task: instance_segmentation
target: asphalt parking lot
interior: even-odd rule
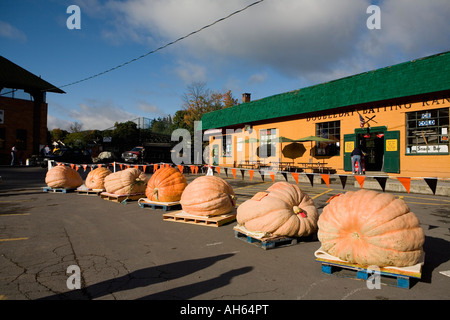
[[[385,284],[378,289],[369,289],[365,281],[324,274],[314,255],[321,243],[316,239],[307,239],[294,245],[265,250],[235,237],[233,229],[235,222],[217,227],[171,222],[162,219],[163,209],[140,208],[136,201],[122,204],[104,200],[97,196],[68,193],[43,192],[45,169],[33,167],[1,167],[0,171],[3,181],[0,186],[0,300],[66,300],[70,299],[89,300],[197,300],[220,301],[228,300],[251,301],[256,305],[259,301],[284,300],[449,300],[450,293],[450,270],[450,198],[441,196],[401,193],[395,195],[403,198],[418,217],[425,232],[425,262],[420,280],[413,281],[409,290]],[[222,172],[220,176],[230,182],[236,193],[239,204],[273,184],[270,178],[243,179]],[[341,192],[358,189],[349,183],[343,190],[341,183],[322,184],[299,182],[299,187],[313,198],[320,213],[330,197]],[[69,279],[73,272],[68,272],[68,267],[79,268],[81,289],[70,289]],[[196,175],[187,174],[188,181],[195,179]]]

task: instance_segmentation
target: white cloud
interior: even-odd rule
[[[207,80],[207,72],[205,66],[196,64],[191,62],[183,61],[180,60],[175,68],[175,73],[187,84],[195,82],[203,82]]]
[[[124,122],[138,118],[140,115],[129,112],[109,101],[100,101],[93,99],[87,99],[86,103],[81,103],[75,108],[63,106],[59,103],[51,102],[49,100],[49,113],[47,119],[47,126],[49,130],[56,128],[67,130],[75,122],[82,124],[82,130],[92,130],[90,129],[103,130],[113,127],[115,122]]]
[[[19,40],[19,41],[24,42],[27,40],[27,36],[21,31],[12,25],[4,21],[0,21],[0,37],[2,37]]]
[[[417,0],[375,1],[381,9],[381,30],[369,30],[366,25],[369,15],[366,10],[374,1],[369,0],[314,0],[274,0],[260,3],[209,28],[203,30],[165,49],[180,59],[174,67],[178,76],[186,82],[207,81],[214,73],[210,68],[229,68],[238,65],[248,71],[253,67],[267,69],[303,82],[321,82],[397,63],[426,55],[449,50],[450,36],[450,7],[447,0]],[[102,4],[96,0],[87,12],[101,12],[105,23],[104,36],[118,43],[122,41],[132,41],[146,44],[150,51],[190,33],[254,2],[254,0],[231,0],[225,1],[197,0],[111,0]]]
[[[121,108],[113,105],[113,103],[107,102],[90,101],[89,104],[80,103],[79,108],[70,111],[70,117],[82,124],[84,130],[93,129],[103,130],[114,126],[114,122],[123,122],[134,119],[140,116],[124,110]]]
[[[247,81],[251,84],[257,84],[265,82],[268,78],[269,76],[267,72],[259,72],[261,73],[256,73],[250,76],[249,80]]]

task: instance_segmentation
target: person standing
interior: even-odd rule
[[[355,167],[356,161],[358,164],[358,173],[361,174],[362,174],[362,161],[363,152],[357,147],[352,151],[351,155],[352,159],[352,173],[355,174]]]
[[[11,150],[11,155],[12,159],[11,162],[11,166],[13,166],[15,162],[15,157],[17,152],[17,148],[14,146],[16,145],[14,145]]]

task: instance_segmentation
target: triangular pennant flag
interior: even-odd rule
[[[190,165],[191,174],[195,173],[194,172],[194,166],[192,165]]]
[[[121,171],[122,169],[122,164],[121,163],[119,164]]]
[[[408,193],[410,192],[410,186],[411,178],[407,177],[397,177],[397,178],[402,184],[404,186]]]
[[[273,182],[275,182],[275,176],[274,172],[270,171],[269,174]]]
[[[199,170],[198,166],[195,166],[194,170],[195,168],[195,174],[198,174],[198,170]]]
[[[340,180],[343,188],[345,189],[346,182],[347,180],[347,176],[345,175],[339,175]]]
[[[228,177],[228,168],[224,168],[226,176]]]
[[[375,177],[375,178],[378,182],[384,193],[385,189],[386,182],[388,178],[388,177]]]
[[[244,180],[245,170],[243,169],[239,170],[241,171],[242,180]]]
[[[231,170],[232,170],[233,177],[235,180],[236,174],[236,168],[232,168]]]
[[[139,169],[139,166],[137,165],[133,166],[137,169]]]
[[[85,172],[86,170],[87,165],[85,164],[82,165],[84,169]]]
[[[72,164],[69,166],[73,169],[75,165],[76,164]]]
[[[220,167],[218,166],[216,168],[217,170],[217,172],[220,176]]]
[[[285,179],[287,181],[288,181],[287,174],[286,172],[281,172],[281,173]]]
[[[81,166],[76,165],[76,171],[78,171],[80,167]]]
[[[181,165],[177,165],[178,168],[181,173],[183,173],[183,166]]]
[[[249,170],[249,175],[252,182],[253,178],[254,170]]]
[[[363,188],[363,185],[365,180],[365,176],[357,175],[355,175],[355,178],[358,182],[361,188]]]
[[[262,170],[258,171],[260,172],[261,178],[264,182],[264,171]]]
[[[329,186],[329,174],[321,174],[321,176],[324,181],[327,185],[328,188]]]
[[[431,189],[433,193],[434,194],[435,194],[437,183],[437,178],[424,178],[425,181]]]
[[[143,172],[145,173],[147,165],[143,165]]]
[[[312,187],[313,185],[314,174],[310,173],[306,173],[307,176],[310,181],[311,185]]]
[[[153,167],[153,172],[155,172],[158,168],[158,164],[154,164]]]
[[[298,179],[299,173],[295,172],[291,172],[291,174],[298,185]]]

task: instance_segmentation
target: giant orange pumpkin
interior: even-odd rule
[[[147,187],[145,192],[148,199],[152,201],[169,202],[179,201],[184,190],[187,185],[187,181],[185,177],[179,170],[172,167],[167,167],[158,169],[151,177],[147,184]]]
[[[350,191],[333,199],[324,209],[318,221],[319,230],[318,235],[323,250],[339,259],[364,266],[374,265],[379,267],[390,266],[404,267],[418,263],[422,254],[422,248],[424,241],[424,233],[415,214],[411,212],[409,208],[405,202],[391,194],[364,189],[354,192]]]
[[[115,194],[120,195],[126,195],[144,193],[148,182],[148,177],[141,171],[135,168],[129,168],[124,170],[123,170],[112,173],[106,176],[104,180],[104,185],[106,192]]]
[[[86,178],[85,182],[85,186],[90,189],[104,189],[104,180],[106,176],[112,173],[108,168],[104,167],[99,167],[89,172]]]
[[[83,180],[79,173],[70,167],[61,165],[57,165],[50,169],[46,174],[45,182],[49,187],[54,188],[61,188],[70,189],[79,187],[83,184]]]
[[[235,199],[235,194],[230,184],[226,181],[219,177],[213,176],[202,176],[195,179],[190,183],[186,187],[182,194],[180,201],[183,211],[189,214],[201,216],[216,216],[232,212],[236,204]]]
[[[247,230],[255,232],[265,232],[272,235],[298,237],[310,235],[317,230],[318,211],[313,200],[296,185],[285,182],[276,182],[264,192],[259,192],[250,199],[241,204],[238,208],[236,218],[239,225],[244,226]]]

